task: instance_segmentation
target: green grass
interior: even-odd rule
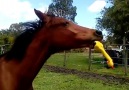
[[[41,69],[40,73],[38,75],[34,81],[34,90],[129,90],[129,88],[127,84],[122,84],[124,85],[118,84],[109,84],[104,82],[100,80],[96,80],[89,78],[86,79],[78,77],[79,76],[69,74],[69,75],[58,73],[56,73],[50,72],[44,69]]]
[[[67,53],[67,57],[66,66],[68,68],[73,68],[78,69],[82,70],[80,69],[86,70],[87,69],[87,65],[88,61],[87,59],[89,58],[84,55],[79,53],[74,53],[70,54],[72,53]],[[48,59],[46,64],[51,65],[58,66],[62,67],[63,65],[64,58],[64,54],[63,53],[61,54],[55,54],[52,56],[50,56],[52,57]]]
[[[80,70],[83,71],[88,71],[89,63],[88,53],[67,53],[67,57],[66,64],[65,68],[74,69]],[[94,72],[102,74],[111,74],[119,76],[123,76],[122,77],[125,75],[124,71],[124,67],[120,66],[118,68],[112,69],[106,69],[102,63],[98,62],[96,63],[92,63],[91,68],[91,72]],[[47,60],[48,61],[44,64],[50,65],[62,67],[65,67],[63,66],[64,60],[64,54],[62,53],[58,53],[53,55]],[[94,53],[93,55],[92,53],[92,60],[97,61],[103,61],[103,57],[102,55],[98,53]],[[127,76],[128,78],[129,76],[129,75]],[[128,71],[129,73],[129,70]]]
[[[125,83],[127,84],[122,83],[124,84],[115,83],[113,84],[108,84],[108,82],[105,82],[101,80],[90,78],[81,78],[75,75],[70,74],[66,74],[56,73],[48,71],[43,68],[40,72],[36,78],[34,82],[34,86],[35,90],[102,90],[129,90],[129,84]],[[65,68],[75,69],[83,71],[88,71],[88,54],[82,53],[67,53],[67,59]],[[103,67],[103,64],[98,63],[94,63],[93,65],[92,63],[91,72],[93,72],[103,74],[111,74],[116,75],[121,77],[124,76],[124,69],[123,67],[119,67],[112,70],[113,69],[107,69]],[[50,65],[62,67],[64,67],[63,64],[64,58],[64,54],[58,53],[59,54],[55,54],[50,57],[45,64]],[[102,56],[99,54],[94,54],[93,56],[95,61],[100,61],[102,60]]]

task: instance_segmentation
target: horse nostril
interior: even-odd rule
[[[102,32],[97,30],[96,29],[96,34],[100,36],[102,36]]]

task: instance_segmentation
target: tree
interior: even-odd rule
[[[2,29],[0,32],[0,44],[3,44],[1,45],[6,44],[13,44],[14,38],[15,37],[13,33],[12,35],[12,31],[11,33],[9,29]]]
[[[113,36],[111,37],[115,38],[116,43],[122,43],[122,39],[125,35],[126,33],[129,29],[129,5],[127,1],[128,0],[108,0],[111,5],[110,7],[106,8],[104,8],[101,12],[102,17],[101,15],[101,17],[97,18],[97,26],[96,24],[97,29],[101,30],[105,30],[109,33],[107,34],[112,34]]]
[[[49,6],[48,11],[48,13],[52,13],[56,16],[62,17],[72,21],[75,22],[75,16],[77,15],[76,10],[77,9],[75,5],[74,7],[73,4],[72,6],[73,0],[52,0],[52,2]]]
[[[24,26],[22,25],[22,21],[21,23],[15,23],[11,24],[8,31],[14,36],[16,37],[18,35],[24,30]]]
[[[52,0],[52,2],[49,6],[48,11],[48,13],[51,13],[55,15],[56,16],[65,18],[71,21],[75,22],[75,16],[77,15],[76,10],[77,9],[75,5],[74,7],[73,4],[72,6],[73,0]],[[66,58],[67,60],[66,55],[66,51],[64,51],[64,67],[66,64]]]
[[[23,25],[22,24],[24,23],[13,23],[15,24],[11,24],[9,28],[10,29],[1,29],[0,34],[0,44],[13,44],[14,40],[14,38],[15,38],[25,29]]]

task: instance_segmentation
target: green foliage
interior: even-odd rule
[[[11,33],[13,32],[9,32],[11,31],[7,29],[5,30],[1,30],[0,33],[0,43],[1,45],[6,44],[13,44],[13,43],[15,36]]]
[[[101,30],[105,30],[109,33],[107,34],[112,34],[110,33],[114,34],[112,35],[116,42],[117,43],[122,43],[122,39],[125,35],[125,31],[126,33],[129,29],[129,5],[127,1],[128,0],[109,0],[109,2],[111,5],[110,7],[106,8],[104,8],[101,12],[102,17],[101,15],[101,17],[97,18],[97,26],[96,24],[97,29]]]
[[[3,44],[1,45],[6,44],[13,44],[14,40],[24,29],[23,25],[21,24],[23,23],[13,23],[15,24],[11,24],[9,28],[10,29],[2,29],[0,32],[0,44]]]
[[[12,36],[16,36],[15,37],[19,35],[24,29],[24,25],[23,27],[22,23],[14,23],[10,25],[8,32],[10,32]]]
[[[49,6],[48,13],[52,13],[56,16],[63,17],[74,22],[75,20],[75,16],[77,15],[76,10],[77,9],[75,5],[74,7],[73,4],[72,6],[73,0],[52,0],[52,2]]]

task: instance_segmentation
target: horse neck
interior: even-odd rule
[[[42,67],[46,60],[50,57],[51,53],[49,53],[49,44],[48,46],[47,42],[45,38],[42,42],[42,44],[40,40],[36,38],[36,40],[35,38],[29,46],[25,55],[25,59],[24,57],[22,62],[21,63],[20,68],[21,70],[19,71],[22,71],[22,74],[26,75],[30,78],[31,76],[31,79],[34,79],[37,74]]]

